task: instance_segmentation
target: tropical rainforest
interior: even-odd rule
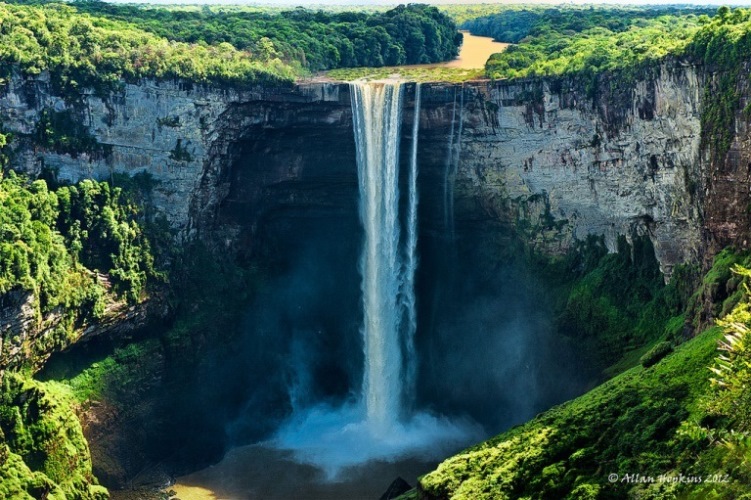
[[[334,407],[348,409],[387,367],[368,372],[367,305],[369,257],[359,254],[384,216],[365,221],[365,182],[357,173],[375,154],[361,154],[370,134],[386,129],[378,143],[401,167],[390,202],[407,213],[390,230],[414,246],[392,249],[398,323],[405,395],[392,419],[412,440],[464,436],[413,470],[403,455],[389,458],[409,472],[352,473],[335,495],[393,499],[612,498],[751,498],[751,151],[749,147],[751,8],[475,5],[290,8],[225,5],[154,6],[89,1],[53,2],[32,0],[0,3],[0,498],[30,499],[177,498],[176,488],[197,481],[218,494],[249,495],[252,488],[223,490],[197,472],[249,448],[256,470],[291,470],[320,462],[275,455],[263,446],[283,441],[290,422],[303,428]],[[461,30],[510,44],[472,74],[440,66],[461,54]],[[260,481],[268,498],[325,498],[328,468],[280,484]],[[365,97],[392,105],[379,118],[398,117],[391,128],[369,122]],[[338,82],[340,76],[365,77],[382,66],[391,82]],[[417,86],[393,66],[427,65]],[[364,494],[370,475],[384,483]],[[351,450],[372,447],[365,439]]]

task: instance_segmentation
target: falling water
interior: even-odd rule
[[[417,266],[417,207],[418,203],[417,182],[417,152],[420,116],[421,94],[421,84],[416,82],[414,113],[412,128],[412,139],[408,185],[409,189],[409,197],[407,211],[407,235],[405,265],[402,294],[406,319],[405,324],[405,359],[406,375],[405,380],[406,394],[409,398],[414,393],[416,370],[416,357],[414,339],[417,327],[415,285],[415,274]]]
[[[449,135],[445,170],[444,171],[444,181],[443,185],[444,189],[444,228],[450,235],[450,226],[453,222],[453,216],[449,214],[450,198],[453,198],[453,193],[449,191],[450,173],[453,166],[454,146],[454,135],[456,116],[457,94],[456,96],[456,88],[454,94],[451,123]]]
[[[361,402],[350,401],[337,408],[323,404],[296,410],[278,430],[270,444],[278,449],[292,450],[297,461],[318,465],[332,481],[342,469],[373,460],[394,461],[408,456],[423,460],[441,457],[484,436],[482,429],[474,423],[464,419],[452,420],[423,411],[404,411],[404,402],[413,403],[415,380],[415,359],[416,303],[414,285],[417,262],[417,146],[420,110],[420,85],[416,87],[415,104],[405,220],[404,244],[400,241],[399,186],[399,148],[403,86],[398,83],[351,83],[351,94],[359,183],[360,217],[364,230],[364,243],[359,265],[362,277],[363,313],[364,319],[362,329],[365,359]]]
[[[452,241],[455,239],[454,218],[454,186],[460,160],[461,152],[463,129],[464,91],[464,86],[462,85],[460,93],[458,124],[458,133],[454,136],[456,116],[456,92],[454,96],[454,106],[453,106],[451,127],[449,135],[449,144],[444,183],[444,225],[447,231],[447,234]]]
[[[401,383],[402,363],[399,334],[401,321],[398,299],[400,290],[402,265],[400,257],[399,198],[398,182],[402,87],[400,83],[351,83],[351,90],[358,169],[360,200],[360,218],[364,227],[365,239],[360,264],[362,283],[364,324],[362,330],[364,340],[365,360],[363,387],[363,397],[368,422],[377,430],[386,431],[401,417],[402,387]]]

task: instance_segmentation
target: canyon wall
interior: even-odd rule
[[[749,185],[748,125],[739,110],[736,140],[721,166],[702,151],[700,115],[705,81],[712,76],[677,60],[648,69],[632,83],[622,83],[615,75],[604,75],[593,84],[573,78],[455,84],[423,83],[419,144],[421,224],[427,230],[442,231],[474,224],[500,223],[514,228],[542,252],[561,253],[590,235],[602,236],[613,250],[618,236],[647,235],[652,241],[662,269],[669,276],[676,263],[699,261],[726,244],[747,244]],[[14,75],[0,93],[0,116],[4,131],[14,137],[8,150],[13,168],[35,175],[47,174],[66,181],[148,172],[156,182],[150,200],[175,231],[178,242],[197,237],[242,256],[258,251],[274,254],[273,245],[256,245],[266,226],[283,224],[284,218],[356,214],[357,184],[349,86],[338,82],[305,82],[292,87],[236,89],[203,87],[180,82],[148,82],[122,85],[119,90],[102,97],[91,91],[62,97],[44,75],[31,79]],[[41,126],[52,116],[83,125],[65,132],[88,146],[75,152],[54,141],[40,142]],[[22,317],[26,299],[1,300],[0,318]],[[411,123],[415,85],[405,85],[404,123]],[[409,152],[410,127],[403,126],[402,154]],[[10,322],[3,320],[2,336],[8,336]]]

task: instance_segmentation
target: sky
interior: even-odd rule
[[[142,3],[165,4],[229,4],[297,6],[346,5],[397,5],[401,3],[459,4],[577,4],[609,4],[632,5],[666,5],[685,4],[706,6],[710,5],[751,5],[751,0],[689,0],[685,1],[669,0],[581,0],[405,0],[401,1],[397,0],[108,0],[114,3]]]

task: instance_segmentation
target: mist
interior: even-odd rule
[[[259,442],[268,447],[291,452],[294,461],[319,468],[327,481],[337,481],[344,470],[369,461],[393,462],[410,458],[435,461],[525,420],[544,409],[582,392],[590,378],[571,347],[556,337],[546,293],[504,229],[484,226],[481,230],[458,230],[456,241],[450,241],[423,218],[418,243],[419,264],[416,291],[418,318],[416,339],[417,373],[414,414],[384,435],[368,426],[361,403],[363,369],[362,310],[358,262],[363,238],[353,197],[352,212],[317,212],[313,215],[292,210],[276,214],[262,225],[259,241],[265,241],[264,260],[274,263],[263,293],[248,309],[243,323],[249,400],[227,428],[231,447]],[[270,401],[277,401],[277,407],[269,410]]]

